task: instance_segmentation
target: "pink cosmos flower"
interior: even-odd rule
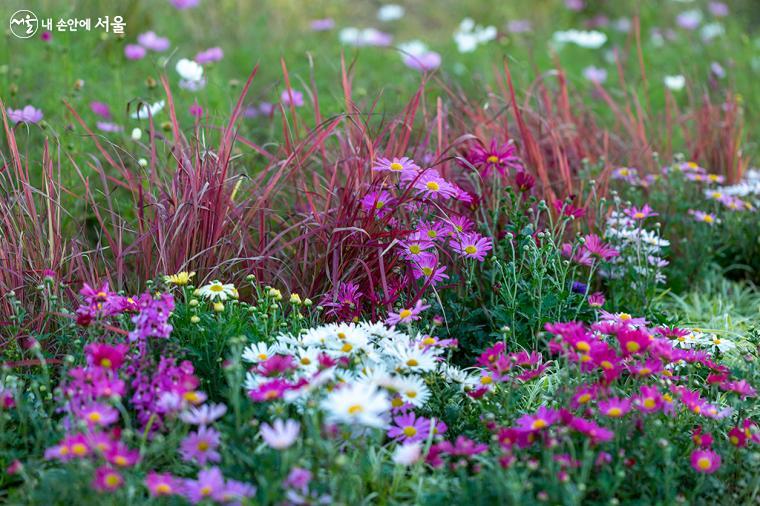
[[[457,189],[434,171],[428,170],[419,177],[413,184],[413,188],[419,190],[421,195],[432,200],[440,199],[447,199],[457,196]]]
[[[409,413],[398,416],[393,419],[393,423],[387,433],[388,437],[404,442],[410,443],[412,442],[423,441],[429,436],[431,427],[431,421],[423,417],[417,417],[411,410]]]
[[[631,400],[626,398],[610,398],[606,400],[598,402],[598,410],[604,415],[613,418],[618,418],[622,417],[630,411],[631,407]]]
[[[411,322],[419,319],[419,316],[422,312],[430,307],[429,305],[423,305],[422,301],[418,300],[413,308],[405,308],[396,313],[390,311],[385,323],[390,326],[400,323],[411,323]]]
[[[635,220],[640,221],[645,219],[649,217],[657,216],[658,214],[654,212],[652,208],[646,203],[643,207],[639,208],[633,206],[629,208],[624,210],[624,213],[631,218]]]
[[[105,132],[111,133],[120,132],[124,129],[122,126],[115,123],[109,122],[104,122],[100,121],[96,123],[96,127],[97,125],[98,130]]]
[[[87,456],[91,453],[91,448],[90,443],[84,434],[78,434],[71,436],[66,436],[58,444],[45,450],[44,457],[47,460],[55,460],[66,461],[79,458],[83,458]]]
[[[407,157],[398,158],[394,157],[393,159],[379,158],[372,168],[373,171],[388,171],[401,174],[406,173],[416,173],[420,168],[414,161]]]
[[[147,53],[146,49],[140,45],[134,44],[127,44],[124,48],[124,53],[126,58],[130,60],[139,60],[145,57]]]
[[[428,72],[437,69],[441,64],[441,56],[438,52],[428,51],[417,55],[407,54],[403,56],[403,63],[410,68],[422,72]]]
[[[720,468],[721,463],[721,459],[720,455],[713,451],[708,449],[700,449],[692,452],[691,457],[691,465],[695,471],[701,473],[712,474]]]
[[[201,426],[197,432],[192,432],[185,437],[180,445],[180,450],[183,460],[190,462],[195,461],[202,466],[209,462],[217,462],[221,460],[221,455],[216,451],[220,443],[220,434],[212,428]]]
[[[173,6],[179,10],[183,10],[196,7],[199,3],[199,0],[170,0],[170,2]]]
[[[213,47],[203,51],[197,53],[194,59],[197,63],[203,65],[214,62],[220,61],[224,56],[223,50],[219,47]]]
[[[202,117],[203,113],[203,108],[196,102],[198,101],[194,101],[194,102],[189,108],[189,113],[193,116],[197,118],[198,118]]]
[[[192,407],[180,415],[180,419],[185,423],[193,425],[200,425],[202,426],[209,425],[224,415],[228,408],[223,404],[205,404],[199,407]]]
[[[260,427],[260,435],[267,445],[274,449],[283,450],[291,446],[297,439],[300,432],[300,424],[294,420],[288,420],[284,421],[280,419],[275,419],[272,425],[265,423]]]
[[[516,420],[519,429],[535,431],[543,429],[557,423],[560,419],[560,414],[558,411],[541,406],[534,414],[526,414]]]
[[[310,27],[312,31],[329,31],[335,27],[335,21],[331,18],[324,18],[322,19],[318,19],[310,21]]]
[[[17,123],[22,122],[35,124],[42,120],[43,114],[41,110],[36,108],[31,105],[27,105],[22,109],[15,110],[10,108],[7,109],[8,119],[13,123]]]
[[[453,239],[451,245],[454,251],[466,258],[473,258],[481,262],[485,260],[486,255],[493,247],[493,241],[489,238],[474,232],[462,234],[457,238]]]
[[[583,75],[589,82],[600,84],[604,82],[607,78],[607,70],[593,66],[587,66],[583,71]]]
[[[300,107],[304,105],[304,98],[303,93],[297,90],[291,88],[284,90],[281,94],[280,99],[282,103],[287,106],[291,105],[291,104],[295,107]]]
[[[166,473],[161,474],[151,471],[145,478],[144,482],[149,491],[150,495],[154,497],[170,496],[178,493],[181,483],[179,479],[170,474]]]
[[[106,104],[101,102],[93,101],[90,105],[91,110],[97,115],[105,119],[111,119],[111,114],[109,106]]]
[[[110,492],[120,488],[124,482],[122,475],[114,469],[108,466],[102,466],[96,469],[94,479],[92,483],[92,488],[99,491]]]
[[[138,35],[137,40],[140,46],[145,47],[143,48],[157,52],[162,52],[168,49],[170,45],[169,38],[161,37],[152,31],[148,31]]]

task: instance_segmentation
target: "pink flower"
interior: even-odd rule
[[[421,195],[432,200],[440,198],[447,199],[457,196],[457,191],[455,187],[444,179],[434,171],[428,170],[419,177],[413,184],[413,188],[419,190]]]
[[[508,173],[510,169],[514,169],[518,171],[518,175],[524,173],[522,161],[517,153],[517,149],[514,143],[510,139],[500,145],[496,138],[492,138],[489,146],[487,147],[479,143],[475,144],[468,156],[471,163],[479,168],[483,177],[488,177],[493,170],[504,176]]]
[[[280,98],[282,103],[285,105],[292,105],[296,107],[300,107],[304,105],[304,97],[302,92],[290,88],[283,91]]]
[[[645,219],[649,217],[657,216],[658,214],[654,212],[652,208],[646,203],[642,208],[638,208],[634,206],[630,208],[624,210],[624,213],[631,218],[635,220],[640,221]]]
[[[603,242],[601,238],[595,234],[585,235],[583,247],[589,254],[600,259],[607,261],[615,257],[619,256],[619,252],[614,248]]]
[[[554,201],[554,207],[557,212],[569,217],[578,218],[585,216],[586,212],[585,209],[576,207],[571,203],[559,199]]]
[[[221,472],[217,467],[205,469],[199,471],[197,480],[186,479],[181,487],[183,496],[187,498],[192,504],[197,504],[207,499],[221,499],[225,486],[224,478]]]
[[[146,477],[144,482],[152,497],[157,497],[173,495],[177,493],[181,484],[178,478],[176,478],[170,474],[166,473],[161,474],[151,471]]]
[[[194,59],[197,63],[203,65],[214,62],[220,61],[224,56],[223,50],[219,47],[213,47],[203,51],[197,53]]]
[[[461,255],[466,258],[473,258],[481,262],[485,260],[487,252],[493,248],[493,244],[492,240],[477,233],[473,232],[464,234],[452,240],[452,249]]]
[[[145,57],[147,53],[146,49],[140,45],[134,44],[127,44],[124,49],[124,53],[126,58],[130,60],[139,60]]]
[[[399,247],[401,248],[403,256],[408,259],[413,260],[419,259],[426,255],[432,255],[428,250],[436,248],[433,241],[422,235],[421,232],[416,232],[411,234],[404,240],[399,242]]]
[[[395,417],[393,420],[394,425],[391,425],[387,433],[388,437],[404,442],[410,443],[419,441],[423,441],[429,436],[431,428],[431,421],[423,417],[418,417],[412,412]]]
[[[692,452],[691,457],[691,465],[695,471],[702,473],[711,474],[718,470],[721,464],[721,457],[714,451],[707,449],[700,449]]]
[[[275,419],[272,425],[263,423],[260,429],[260,435],[267,445],[274,449],[283,450],[291,446],[296,440],[300,432],[300,424],[294,420],[288,420],[284,421],[280,419]]]
[[[108,466],[101,466],[95,470],[95,477],[92,483],[92,488],[99,491],[106,492],[114,491],[122,486],[124,482],[122,475],[114,469]]]
[[[381,218],[390,212],[390,205],[394,200],[389,192],[382,190],[384,191],[374,191],[367,194],[361,200],[362,209],[369,215],[374,215]]]
[[[444,280],[449,279],[449,276],[445,272],[447,267],[440,264],[438,257],[432,253],[423,253],[415,258],[411,259],[412,268],[412,272],[415,279],[419,279],[423,278],[433,286]]]
[[[410,68],[422,72],[432,71],[439,67],[441,63],[441,57],[439,53],[431,51],[428,51],[417,55],[407,54],[403,56],[403,63]]]
[[[572,429],[584,435],[590,439],[592,443],[598,443],[612,440],[614,436],[614,432],[611,430],[600,426],[592,421],[577,417],[573,417],[568,426]]]
[[[419,316],[422,312],[430,307],[429,305],[423,305],[422,301],[418,300],[413,308],[405,308],[396,313],[390,311],[385,323],[390,326],[400,323],[409,323],[419,319]]]
[[[97,426],[105,427],[114,423],[118,420],[119,414],[117,410],[111,406],[95,403],[93,403],[86,406],[79,411],[79,415],[90,427]]]
[[[111,115],[110,109],[108,105],[101,102],[94,101],[90,103],[91,110],[97,115],[105,119],[110,119]]]
[[[112,445],[107,452],[105,452],[104,456],[107,461],[112,464],[119,467],[127,467],[135,465],[139,459],[139,451],[130,449],[126,445],[119,441]]]
[[[85,346],[85,353],[87,357],[88,364],[113,370],[119,369],[124,362],[126,355],[129,350],[129,346],[125,344],[110,345],[103,343],[92,343]]]
[[[195,117],[198,118],[202,117],[203,113],[203,108],[196,102],[198,101],[194,101],[194,103],[190,106],[189,111],[190,114]]]
[[[662,396],[656,386],[648,386],[642,385],[640,388],[640,394],[632,399],[634,404],[639,411],[646,413],[652,413],[661,409],[663,401]]]
[[[613,418],[618,418],[622,417],[630,411],[631,407],[631,400],[624,398],[610,398],[606,400],[598,402],[598,410],[604,415]]]
[[[149,31],[138,35],[137,40],[140,46],[144,47],[146,49],[158,52],[162,52],[168,49],[170,45],[169,39],[164,37],[160,37],[154,31]]]
[[[420,168],[414,161],[407,157],[398,158],[394,157],[393,159],[379,158],[372,168],[373,171],[388,171],[396,173],[414,173],[420,169]]]
[[[606,301],[603,292],[596,292],[588,296],[588,302],[591,307],[602,307]]]
[[[526,414],[516,420],[519,429],[535,431],[543,429],[557,423],[560,419],[560,414],[558,411],[541,406],[534,414]]]
[[[10,108],[7,109],[8,119],[13,123],[23,122],[28,123],[37,123],[42,120],[43,114],[41,110],[37,109],[31,105],[27,105],[22,109],[15,110]]]
[[[110,133],[119,132],[123,131],[123,126],[110,122],[104,122],[100,121],[96,123],[97,129],[101,131]]]
[[[199,3],[199,0],[170,0],[173,6],[179,10],[182,10],[196,7]]]
[[[310,27],[312,31],[328,31],[334,28],[335,24],[334,20],[331,18],[325,18],[321,19],[317,19],[310,22]]]
[[[268,382],[260,384],[256,389],[249,391],[249,397],[254,401],[259,402],[263,402],[275,400],[281,398],[285,392],[291,388],[291,385],[286,381],[278,378]]]
[[[202,466],[209,462],[217,462],[221,460],[221,455],[216,451],[220,442],[220,434],[212,428],[201,426],[197,432],[191,432],[181,443],[180,450],[183,460],[188,461],[195,461]]]

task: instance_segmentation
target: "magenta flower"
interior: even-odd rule
[[[225,484],[225,488],[219,496],[219,500],[226,504],[235,506],[242,504],[244,499],[252,497],[256,495],[256,487],[245,483],[233,480],[227,480]]]
[[[90,427],[97,426],[105,427],[114,423],[118,420],[119,416],[118,411],[114,407],[97,403],[93,403],[86,406],[79,411],[79,415]]]
[[[584,240],[583,249],[592,256],[607,261],[615,257],[619,256],[619,252],[614,248],[607,244],[596,234],[590,234],[585,236]]]
[[[718,470],[721,464],[721,459],[720,455],[713,451],[708,449],[699,449],[691,452],[691,465],[695,471],[702,473],[711,474]]]
[[[283,484],[284,488],[299,490],[304,494],[307,490],[312,478],[312,473],[306,469],[298,467],[293,467],[289,473]]]
[[[109,106],[106,104],[101,102],[93,101],[90,105],[91,110],[97,115],[105,119],[111,119],[111,114]]]
[[[194,101],[194,102],[189,108],[189,113],[193,116],[197,118],[198,118],[202,117],[203,113],[203,108],[196,102],[198,101]]]
[[[408,442],[424,441],[430,433],[431,427],[431,421],[423,417],[417,417],[414,412],[410,412],[396,417],[393,420],[394,425],[391,425],[387,433],[388,437],[404,442]]]
[[[183,460],[188,461],[195,461],[202,466],[209,462],[217,462],[221,460],[221,455],[216,451],[220,443],[220,434],[212,428],[201,426],[197,432],[192,432],[185,437],[180,446],[180,450]]]
[[[639,411],[646,413],[652,413],[662,409],[663,399],[661,394],[656,386],[650,386],[642,385],[640,388],[640,393],[636,396],[633,399],[634,404]]]
[[[107,452],[105,452],[104,456],[107,461],[112,464],[119,467],[128,467],[133,466],[139,461],[139,451],[130,449],[120,441],[111,446]]]
[[[183,10],[196,7],[199,3],[199,0],[170,0],[170,2],[173,6],[179,10]]]
[[[260,434],[265,443],[273,449],[283,450],[291,446],[297,439],[300,432],[300,424],[294,420],[288,420],[284,421],[280,419],[275,419],[272,425],[265,423],[261,425]]]
[[[488,450],[488,445],[486,444],[476,442],[466,436],[460,435],[453,444],[449,441],[443,441],[438,445],[440,450],[451,455],[468,457],[482,453]]]
[[[591,307],[602,307],[605,303],[606,300],[604,294],[601,292],[596,292],[589,295],[588,298],[588,302]]]
[[[431,253],[427,250],[434,249],[435,245],[432,241],[421,234],[421,232],[416,232],[411,234],[404,240],[399,242],[399,247],[401,248],[403,256],[409,260],[422,258],[425,254],[429,254]]]
[[[296,107],[300,107],[304,105],[304,97],[302,92],[290,88],[283,91],[280,98],[282,103],[285,105],[292,105]]]
[[[646,203],[642,208],[638,208],[634,206],[630,208],[624,210],[624,213],[631,218],[638,221],[643,220],[649,217],[657,216],[658,214],[654,212],[652,208]]]
[[[256,389],[249,391],[249,396],[253,401],[260,402],[265,402],[275,400],[281,398],[285,392],[291,388],[291,385],[286,381],[278,378],[258,385]]]
[[[487,252],[493,248],[493,243],[491,239],[483,236],[475,232],[463,234],[452,240],[452,249],[459,254],[466,258],[473,258],[481,262],[485,259]]]
[[[146,477],[144,482],[152,497],[157,497],[173,495],[178,493],[181,485],[179,479],[167,473],[160,474],[152,471]]]
[[[573,417],[568,426],[572,429],[584,435],[590,439],[592,443],[596,444],[597,443],[611,441],[614,437],[614,432],[611,430],[600,426],[593,421],[584,419],[579,417]]]
[[[626,398],[610,398],[606,400],[598,402],[598,410],[604,415],[613,418],[618,418],[622,417],[630,411],[631,407],[631,400]]]
[[[145,57],[147,53],[145,48],[137,44],[127,44],[124,49],[124,53],[126,58],[130,60],[139,60]]]
[[[362,209],[369,215],[375,215],[380,218],[386,215],[390,210],[390,205],[394,200],[391,195],[387,191],[381,190],[383,191],[374,191],[367,194],[361,200]]]
[[[709,213],[704,212],[700,210],[693,210],[689,209],[687,213],[693,216],[696,221],[706,223],[712,227],[715,223],[721,223],[718,219],[715,214]]]
[[[137,36],[138,44],[146,49],[158,52],[162,52],[168,49],[170,45],[169,38],[161,37],[152,31],[148,31]]]
[[[560,419],[560,414],[558,411],[541,406],[534,414],[526,414],[516,420],[519,429],[534,431],[543,429],[557,423]]]
[[[94,479],[92,483],[92,488],[98,491],[107,492],[111,492],[123,486],[124,480],[121,474],[113,468],[106,466],[102,466],[96,469]]]
[[[407,157],[398,158],[394,157],[393,159],[379,158],[372,168],[373,171],[388,171],[396,173],[414,173],[421,168],[412,160]]]
[[[66,461],[74,459],[86,457],[91,453],[91,445],[87,438],[84,434],[78,434],[71,436],[66,436],[58,444],[45,450],[44,457],[47,460],[55,460]]]
[[[223,50],[219,47],[213,47],[203,51],[197,53],[194,59],[198,64],[204,65],[210,63],[219,61],[223,59],[224,55]]]
[[[35,124],[42,120],[43,114],[41,110],[37,109],[31,105],[27,105],[22,109],[15,110],[10,108],[7,109],[8,119],[13,123],[17,123],[22,122]]]
[[[390,326],[400,323],[411,323],[411,322],[419,319],[419,316],[422,312],[430,307],[429,305],[423,305],[422,301],[418,300],[413,308],[405,308],[396,313],[390,311],[388,317],[386,320],[386,324]]]
[[[500,145],[494,137],[488,147],[480,144],[476,143],[470,152],[468,157],[471,163],[479,168],[483,177],[488,177],[492,171],[497,171],[500,175],[505,176],[511,168],[523,173],[524,168],[521,160],[517,153],[517,149],[514,143],[510,140]]]
[[[446,231],[446,226],[442,223],[437,221],[435,222],[425,222],[421,223],[418,227],[418,231],[419,237],[424,237],[430,240],[438,240],[443,239]]]
[[[193,425],[207,426],[223,416],[227,412],[227,407],[223,404],[205,404],[199,407],[192,407],[180,415],[180,419],[185,423]]]
[[[98,130],[105,132],[112,133],[119,132],[123,131],[123,127],[115,123],[109,122],[104,122],[100,121],[96,123],[96,127],[97,125]]]
[[[448,199],[456,196],[458,192],[455,187],[444,179],[434,171],[430,170],[421,175],[414,183],[413,187],[419,191],[421,195],[428,199],[435,200],[439,198],[444,199]]]
[[[423,278],[433,286],[444,280],[449,279],[449,276],[445,272],[447,267],[440,264],[438,257],[432,253],[424,253],[415,258],[411,259],[412,269],[412,273],[415,279],[419,279]]]
[[[49,42],[52,38],[52,33],[49,31],[43,31],[40,36],[41,40],[44,42]]]
[[[310,21],[310,27],[312,31],[329,31],[335,27],[335,21],[331,18],[324,18],[322,19],[318,19]]]
[[[437,69],[441,64],[441,56],[438,52],[428,51],[417,55],[407,54],[403,56],[403,63],[410,68],[422,72],[428,72]]]
[[[87,358],[88,364],[114,370],[119,369],[123,363],[129,350],[129,346],[125,344],[110,345],[103,343],[92,343],[85,346],[85,351]]]
[[[200,470],[196,480],[185,479],[181,494],[185,497],[193,504],[197,504],[207,499],[211,499],[216,500],[221,498],[225,488],[224,478],[219,468],[215,467],[208,469]]]
[[[569,217],[578,218],[582,217],[586,215],[585,209],[576,207],[571,203],[569,203],[563,200],[557,199],[553,204],[556,211],[561,214]]]
[[[727,4],[717,1],[711,1],[708,5],[708,9],[711,14],[716,17],[723,17],[728,16],[729,12],[729,8]]]

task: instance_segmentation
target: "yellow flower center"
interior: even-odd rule
[[[409,247],[410,254],[411,253],[415,255],[419,254],[421,252],[421,248],[418,244],[414,244]]]
[[[477,247],[473,245],[469,245],[464,248],[465,253],[472,255],[477,253]]]
[[[582,354],[580,358],[582,363],[586,363],[592,360],[592,358],[590,355],[586,354]]]
[[[591,397],[592,396],[588,393],[585,393],[580,396],[579,395],[578,401],[580,404],[584,404],[590,401]]]
[[[105,480],[106,485],[110,487],[116,487],[120,484],[121,480],[120,480],[119,476],[113,473],[111,473],[106,476],[104,482]]]
[[[87,419],[90,421],[95,423],[101,421],[102,417],[101,413],[97,412],[92,412],[87,415]]]
[[[410,367],[415,367],[419,365],[419,362],[415,359],[409,359],[408,361],[407,359],[406,365]]]
[[[487,162],[494,164],[499,163],[500,160],[497,156],[493,155],[492,155],[487,158]]]
[[[410,437],[414,437],[417,433],[417,429],[413,426],[406,426],[408,427],[404,427],[403,432],[405,436]]]
[[[202,452],[204,452],[208,450],[209,448],[209,443],[205,441],[199,441],[197,445],[197,449]]]
[[[708,223],[712,223],[714,222],[714,218],[710,215],[709,214],[704,216],[703,221]]]
[[[485,385],[490,384],[494,381],[493,380],[491,376],[482,376],[480,380],[480,383]]]
[[[697,466],[701,469],[705,470],[710,468],[711,464],[711,462],[709,458],[705,457],[702,457],[697,460]]]
[[[607,415],[611,417],[619,417],[622,415],[622,411],[620,408],[616,407],[612,407],[607,411]]]
[[[171,494],[172,490],[170,486],[168,484],[164,483],[160,483],[155,487],[154,492],[158,495],[166,495]]]
[[[422,344],[427,345],[434,345],[436,342],[434,338],[429,336],[427,337],[426,337],[422,340]]]
[[[421,269],[423,273],[427,278],[433,274],[433,268],[429,267],[424,267]]]
[[[266,360],[268,357],[269,356],[265,353],[261,353],[257,355],[260,360]]]
[[[613,364],[609,361],[605,360],[600,363],[601,367],[607,370],[610,370],[614,368]]]
[[[390,164],[390,170],[395,171],[402,171],[403,169],[403,165],[397,162],[394,162]]]
[[[628,176],[630,173],[628,169],[622,168],[624,169],[620,169],[619,174],[622,176]]]
[[[119,455],[115,457],[114,462],[119,466],[126,466],[128,463],[127,459],[123,456]]]
[[[385,204],[382,200],[378,200],[375,205],[376,209],[381,209]]]
[[[356,415],[362,413],[364,410],[363,406],[362,406],[358,404],[353,404],[355,405],[351,405],[348,409],[348,413],[352,415]]]
[[[307,357],[302,357],[300,361],[301,364],[304,365],[309,365],[311,364],[311,360]]]
[[[205,486],[200,489],[200,491],[201,495],[205,497],[211,495],[212,491],[212,487],[208,485]]]
[[[538,419],[534,421],[533,421],[530,427],[534,430],[538,430],[543,428],[547,426],[546,420],[542,419]]]
[[[737,445],[739,444],[739,438],[736,436],[731,436],[729,439],[732,444]]]
[[[436,238],[437,236],[437,232],[434,230],[428,230],[427,233],[428,237],[432,239]]]
[[[408,309],[403,309],[399,314],[400,319],[404,319],[408,318],[412,315],[412,311]]]
[[[653,398],[649,397],[645,398],[645,399],[643,403],[644,407],[648,409],[652,409],[656,406],[656,402]]]
[[[412,390],[408,391],[406,391],[406,396],[412,399],[416,398],[417,394],[417,392]]]
[[[628,341],[630,342],[626,343],[626,347],[627,351],[633,353],[640,350],[640,346],[637,342],[633,341]]]
[[[343,343],[345,344],[341,347],[341,351],[345,353],[346,353],[350,352],[353,348],[353,346],[349,343]]]
[[[641,376],[647,375],[651,373],[651,369],[646,367],[644,367],[639,370],[639,375],[643,375]]]
[[[427,189],[431,191],[437,191],[440,189],[440,185],[436,182],[434,181],[430,181],[426,183],[426,185]]]
[[[644,213],[640,212],[636,212],[634,215],[634,218],[639,219],[643,219],[645,217]]]
[[[625,321],[633,319],[632,318],[632,316],[630,314],[626,313],[622,313],[618,316],[621,321]]]
[[[87,448],[84,444],[80,443],[75,443],[71,448],[72,453],[73,453],[78,456],[82,456],[86,454],[87,452]]]
[[[213,292],[220,292],[224,291],[224,286],[215,284],[210,286],[209,290]]]
[[[588,352],[590,350],[590,346],[588,342],[584,341],[578,341],[580,342],[576,343],[576,348],[580,351],[584,352]]]
[[[401,407],[404,403],[404,401],[400,398],[396,397],[392,399],[391,403],[392,407],[396,408]]]
[[[101,366],[106,368],[110,368],[112,366],[112,362],[111,360],[107,358],[103,358],[102,360],[101,358]]]

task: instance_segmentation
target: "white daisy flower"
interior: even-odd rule
[[[396,380],[396,387],[403,400],[417,407],[423,406],[429,399],[431,394],[429,389],[422,378],[415,376],[408,376]]]
[[[337,423],[356,424],[380,428],[385,427],[387,423],[384,416],[390,408],[390,402],[386,393],[380,390],[374,385],[363,383],[353,383],[333,391],[322,401],[321,406],[327,413],[327,420]]]
[[[219,280],[215,280],[210,283],[198,289],[198,295],[210,300],[218,300],[225,301],[229,298],[238,298],[238,293],[233,284],[222,284]]]
[[[263,342],[259,342],[252,344],[243,351],[242,357],[244,361],[252,363],[260,363],[272,357],[276,352],[273,346],[270,346]]]

